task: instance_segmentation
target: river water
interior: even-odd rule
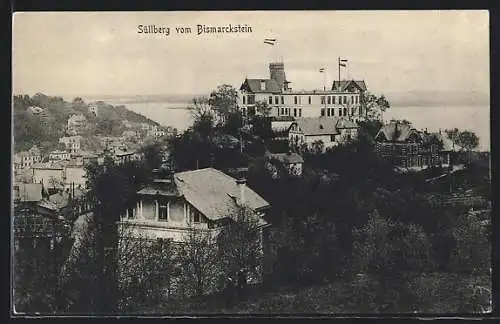
[[[480,139],[479,149],[485,151],[490,151],[490,111],[489,106],[423,106],[419,107],[415,106],[398,106],[389,108],[384,114],[384,119],[389,120],[393,118],[400,119],[405,119],[411,122],[417,130],[428,128],[429,131],[437,131],[455,127],[459,129],[473,131]],[[192,124],[192,119],[190,111],[186,107],[190,104],[186,103],[156,102],[132,102],[124,103],[120,101],[107,101],[111,105],[124,104],[129,109],[161,124],[161,125],[175,127],[180,131],[184,130]]]

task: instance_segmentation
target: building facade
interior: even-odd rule
[[[443,167],[450,167],[450,154],[453,150],[450,146],[449,141],[439,133],[429,133],[426,131],[418,131],[409,124],[396,121],[383,125],[375,137],[377,153],[385,160],[396,166],[404,168],[421,168],[438,166]]]
[[[270,108],[270,116],[277,117],[285,116],[296,117],[344,117],[354,120],[363,119],[365,115],[362,104],[362,95],[366,88],[365,81],[360,81],[350,80],[338,82],[334,82],[331,88],[326,90],[294,90],[288,86],[290,82],[286,80],[284,68],[284,63],[270,63],[269,67],[270,73],[270,78],[266,79],[245,79],[240,88],[239,103],[242,113],[246,116],[251,116],[259,114],[255,106],[257,102],[266,102]]]
[[[288,136],[289,144],[291,149],[297,150],[305,146],[309,149],[313,149],[320,141],[324,150],[335,147],[341,144],[349,143],[357,138],[359,126],[348,119],[335,117],[332,118],[324,117],[314,118],[297,118],[291,125],[289,129]]]
[[[80,151],[81,147],[81,142],[82,136],[78,135],[74,136],[66,136],[59,139],[59,143],[61,143],[65,145],[66,149],[67,150],[71,153],[76,153]]]

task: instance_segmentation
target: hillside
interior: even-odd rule
[[[90,123],[89,131],[86,137],[90,137],[97,134],[108,136],[118,136],[123,132],[124,128],[122,121],[126,120],[137,123],[146,123],[159,126],[159,124],[145,117],[127,109],[123,106],[113,106],[101,101],[94,103],[98,106],[99,112],[97,117],[90,113],[88,108],[88,104],[78,97],[71,102],[66,101],[61,97],[48,96],[38,93],[31,97],[27,95],[15,95],[13,99],[13,118],[14,140],[14,151],[17,152],[28,149],[35,144],[46,150],[57,148],[58,139],[64,135],[68,117],[73,114],[83,114]],[[34,112],[29,109],[29,107],[39,107],[43,109]]]

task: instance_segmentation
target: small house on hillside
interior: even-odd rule
[[[289,129],[289,143],[290,147],[296,149],[306,145],[310,149],[312,148],[314,143],[322,142],[323,149],[331,148],[341,144],[350,142],[357,138],[359,126],[348,119],[336,117],[328,117],[330,118],[321,117],[313,118],[306,117],[302,118],[297,118],[291,125]]]
[[[303,165],[304,161],[301,155],[294,153],[290,152],[286,153],[272,153],[266,152],[267,167],[269,171],[271,171],[274,179],[281,178],[280,171],[286,172],[288,176],[289,175],[298,177],[302,176]]]

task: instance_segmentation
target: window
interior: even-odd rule
[[[339,108],[339,117],[342,116],[342,108]]]
[[[272,104],[273,100],[272,102],[272,96],[269,96],[269,98],[268,103],[271,104]]]
[[[284,96],[281,96],[281,104],[284,104]]]
[[[279,103],[279,98],[277,95],[275,98],[275,104],[278,105]]]
[[[246,96],[243,96],[243,103],[245,106],[246,102]]]
[[[297,105],[298,104],[298,100],[297,96],[294,96],[294,104]]]
[[[343,96],[343,103],[346,104],[347,104],[347,96]]]
[[[325,97],[323,96],[321,96],[321,104],[325,104]]]
[[[333,142],[335,142],[335,135],[331,135],[330,141]]]
[[[325,116],[325,110],[323,107],[321,110],[321,116]]]
[[[294,117],[297,117],[297,110],[298,109],[294,108]]]
[[[281,115],[284,115],[284,108],[281,108]]]
[[[308,99],[308,104],[311,104],[311,96],[309,96]]]
[[[302,113],[302,109],[299,109],[299,117],[301,117],[302,116],[301,111]]]
[[[354,96],[351,96],[351,103],[354,103]]]
[[[194,223],[200,223],[201,221],[201,216],[199,212],[195,209],[193,207],[189,206],[190,218]]]
[[[332,103],[335,104],[336,102],[336,96],[333,96],[332,99]]]
[[[135,216],[135,211],[133,207],[131,207],[127,209],[128,217],[128,219],[133,219]]]
[[[353,106],[351,109],[351,115],[354,116],[355,114],[355,109]]]
[[[329,107],[327,110],[327,116],[331,116],[331,110]]]
[[[347,108],[344,108],[343,113],[344,116],[348,115],[347,114]]]
[[[328,96],[328,104],[331,104],[331,96]]]
[[[167,207],[166,205],[160,205],[159,208],[159,220],[162,221],[166,221],[168,220],[168,216]]]
[[[299,104],[301,104],[301,100],[302,96],[299,96],[298,99],[299,100]]]
[[[248,95],[247,102],[247,104],[255,104],[255,95]]]

